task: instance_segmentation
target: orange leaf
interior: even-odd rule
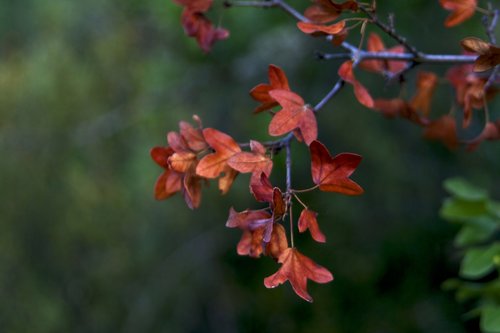
[[[298,222],[298,228],[300,233],[305,232],[308,228],[312,237],[315,241],[322,243],[326,243],[326,238],[319,228],[317,221],[317,213],[306,208],[301,212]]]
[[[283,251],[279,257],[278,262],[282,264],[279,270],[274,274],[264,279],[264,285],[268,288],[274,288],[283,283],[289,281],[295,293],[308,302],[312,302],[313,298],[309,294],[307,290],[307,279],[320,283],[326,283],[333,280],[333,275],[325,268],[315,263],[309,258],[302,254],[295,248],[288,248]]]
[[[203,177],[210,178],[215,178],[228,169],[227,160],[237,153],[241,152],[239,145],[228,135],[215,129],[209,128],[205,128],[202,132],[208,145],[215,150],[215,153],[209,154],[205,156],[200,160],[196,169],[196,174]]]
[[[282,110],[275,114],[270,123],[268,131],[271,136],[277,136],[285,134],[297,128],[299,128],[306,144],[309,144],[317,138],[317,124],[315,115],[309,106],[305,104],[302,98],[298,95],[290,91],[282,90],[274,90],[269,93],[282,107]]]
[[[365,60],[360,63],[360,67],[366,70],[371,71],[377,73],[384,74],[387,72],[394,74],[399,72],[405,68],[406,62],[402,61],[388,60],[380,60],[373,59],[369,60]],[[367,44],[367,50],[370,52],[384,52],[399,53],[404,53],[405,50],[403,46],[398,45],[386,51],[385,45],[379,35],[375,33],[371,33],[368,39]]]
[[[437,85],[438,77],[434,73],[430,72],[419,72],[417,80],[417,90],[415,94],[410,102],[411,107],[415,110],[420,111],[423,115],[427,117],[430,112],[431,100]]]
[[[208,146],[203,135],[201,128],[201,122],[199,128],[194,128],[189,122],[181,121],[179,125],[180,129],[180,134],[184,139],[189,148],[194,151],[197,152],[205,150]],[[195,116],[193,118],[199,121],[199,117]]]
[[[199,207],[201,200],[201,184],[202,178],[192,174],[186,174],[183,179],[182,188],[184,199],[186,203],[190,209],[195,209]]]
[[[341,65],[338,71],[339,76],[345,81],[353,86],[355,95],[358,101],[363,105],[369,108],[373,108],[374,102],[371,96],[364,86],[356,80],[353,71],[353,64],[352,60],[348,60]]]
[[[362,157],[356,154],[348,153],[341,153],[332,158],[326,147],[318,141],[313,141],[309,147],[311,156],[311,165],[312,177],[315,184],[319,185],[319,190],[330,192],[336,192],[348,195],[358,195],[363,193],[363,189],[356,183],[348,178],[355,170],[361,161]]]
[[[182,175],[172,170],[165,170],[159,177],[155,183],[154,192],[155,199],[162,200],[168,198],[176,193],[181,190],[182,182]]]
[[[288,80],[283,70],[279,67],[270,63],[268,70],[269,84],[260,84],[253,88],[250,92],[251,97],[262,103],[253,111],[256,113],[268,110],[278,105],[278,103],[269,95],[269,91],[277,89],[290,90]]]
[[[170,147],[157,147],[159,146],[155,147],[150,150],[150,154],[152,158],[157,164],[165,169],[169,168],[168,160],[170,156],[174,153],[174,150]]]
[[[443,8],[452,12],[446,19],[444,23],[445,27],[452,27],[457,25],[461,23],[470,18],[474,14],[477,4],[477,0],[440,0],[440,4]]]
[[[345,25],[345,21],[343,20],[331,25],[325,25],[317,24],[306,22],[301,21],[297,23],[297,27],[303,32],[310,35],[317,36],[334,35],[339,34],[344,31]]]
[[[184,173],[192,171],[196,168],[197,160],[196,154],[191,152],[188,151],[184,152],[175,153],[169,157],[169,164],[172,170],[182,173]]]
[[[436,140],[440,141],[444,144],[450,149],[456,149],[459,144],[456,131],[456,124],[455,120],[452,116],[448,115],[444,115],[436,120],[431,122],[426,128],[424,132],[424,137],[427,139]]]
[[[285,228],[280,223],[275,223],[271,236],[270,240],[266,247],[266,253],[273,258],[278,259],[282,252],[288,248],[288,243],[286,235]]]
[[[267,211],[257,210],[246,210],[242,212],[236,212],[231,206],[229,218],[225,225],[230,228],[238,228],[244,231],[242,238],[238,247],[238,254],[242,255],[261,256],[263,243],[267,243],[271,240],[274,222],[272,216]]]

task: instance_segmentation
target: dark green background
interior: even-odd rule
[[[268,291],[261,281],[279,268],[269,257],[256,260],[237,256],[235,248],[241,232],[224,228],[230,205],[238,210],[260,207],[248,192],[248,175],[240,176],[228,196],[219,197],[215,184],[204,190],[201,209],[191,212],[179,196],[157,203],[152,196],[153,185],[161,170],[150,159],[149,148],[166,143],[165,133],[177,129],[178,122],[198,113],[206,127],[215,127],[232,135],[238,141],[270,139],[266,132],[269,116],[250,113],[257,104],[248,97],[249,88],[265,80],[268,63],[278,64],[287,72],[292,88],[315,105],[336,81],[339,62],[318,62],[313,55],[314,50],[334,51],[327,43],[301,34],[290,17],[280,11],[245,8],[222,9],[218,2],[209,17],[231,30],[231,39],[217,44],[211,54],[203,54],[192,39],[185,38],[180,22],[181,8],[166,0],[47,0],[4,0],[0,2],[0,272],[0,332],[337,332],[348,333],[455,332],[476,331],[477,321],[463,322],[464,308],[454,302],[453,295],[439,289],[445,279],[456,276],[460,253],[450,243],[457,228],[438,218],[438,210],[445,195],[441,183],[447,177],[460,175],[491,190],[498,197],[499,143],[487,143],[474,153],[450,152],[441,145],[422,140],[420,128],[401,120],[388,120],[356,103],[348,86],[319,113],[320,139],[335,153],[352,150],[365,158],[353,177],[367,192],[361,197],[346,197],[329,193],[311,193],[302,197],[318,213],[319,224],[327,236],[328,244],[315,244],[306,233],[295,238],[300,250],[335,273],[335,282],[326,285],[308,284],[315,302],[309,305],[295,295],[288,284]],[[460,53],[459,39],[472,35],[485,38],[479,15],[457,28],[446,29],[441,25],[447,14],[435,1],[378,1],[382,18],[394,11],[396,27],[416,46],[426,52]],[[294,188],[311,186],[307,149],[295,144],[293,163]],[[377,75],[358,73],[374,96],[397,96],[398,86],[387,86]],[[453,97],[450,87],[444,83],[438,89],[432,110],[436,115],[448,113]],[[273,184],[284,185],[283,156],[276,157]],[[406,97],[412,97],[415,71],[408,78]],[[448,67],[431,65],[420,68],[444,73]],[[356,44],[359,37],[354,31],[349,39]],[[308,3],[294,1],[301,11]],[[480,125],[483,117],[479,111],[476,121]],[[490,105],[494,117],[498,104]]]

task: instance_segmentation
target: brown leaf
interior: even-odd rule
[[[481,72],[486,71],[494,67],[500,63],[500,48],[497,47],[478,38],[472,37],[462,39],[461,43],[462,47],[467,51],[479,54],[479,56],[476,60],[474,64],[474,72]]]
[[[206,53],[210,52],[213,45],[216,41],[225,39],[229,37],[229,31],[221,28],[216,28],[208,18],[201,12],[185,7],[181,19],[185,32],[190,37],[195,37],[200,48]]]
[[[180,134],[184,139],[184,141],[190,149],[196,152],[202,151],[208,148],[208,144],[207,144],[203,135],[201,127],[201,122],[199,128],[194,128],[189,122],[181,121],[179,125],[180,129]],[[193,118],[199,121],[199,117],[195,116]]]
[[[314,183],[318,185],[320,190],[330,192],[336,192],[348,195],[358,195],[364,192],[360,186],[349,178],[355,170],[361,161],[362,157],[356,154],[348,153],[342,153],[332,157],[325,146],[318,141],[313,141],[309,147],[311,156],[311,170]]]
[[[330,0],[314,0],[314,4],[307,8],[304,14],[310,21],[317,23],[327,23],[336,19],[342,12],[347,10],[354,11],[358,11],[358,6],[356,1],[347,1],[341,4],[338,4]]]
[[[187,151],[185,152],[181,152],[172,154],[169,158],[169,164],[171,169],[177,172],[183,173],[190,172],[194,171],[198,162],[196,154],[191,152]]]
[[[353,64],[352,60],[348,60],[341,65],[338,71],[339,76],[345,81],[353,86],[355,95],[358,101],[363,105],[369,108],[374,108],[374,102],[371,96],[364,86],[356,80],[353,71]]]
[[[362,61],[359,66],[363,69],[377,73],[383,74],[388,73],[394,74],[399,72],[405,68],[407,62],[401,61],[389,60],[381,60],[371,59]],[[404,53],[405,50],[403,46],[399,45],[392,48],[386,50],[385,46],[382,40],[378,34],[372,32],[369,36],[367,43],[367,50],[370,52],[387,52],[401,54],[399,53]]]
[[[260,177],[252,177],[250,185],[250,191],[254,196],[257,201],[262,202],[266,202],[270,203],[273,202],[273,195],[274,189],[268,178],[265,173],[261,173]]]
[[[167,169],[160,175],[155,184],[154,191],[154,195],[156,200],[162,200],[170,197],[181,190],[182,182],[182,175],[172,170]]]
[[[185,174],[183,179],[182,188],[184,199],[188,207],[193,210],[199,207],[201,200],[201,182],[203,179],[193,174]]]
[[[333,280],[333,275],[325,268],[315,263],[309,258],[302,254],[295,248],[288,248],[283,251],[279,257],[278,262],[282,264],[279,270],[274,274],[264,279],[264,285],[268,288],[274,288],[287,281],[289,281],[295,293],[306,301],[311,302],[314,300],[307,291],[307,279],[320,283],[326,283]]]
[[[306,208],[301,212],[298,222],[298,226],[299,232],[304,233],[308,228],[310,232],[313,239],[318,242],[322,243],[326,243],[326,237],[321,231],[318,225],[317,220],[317,213]]]

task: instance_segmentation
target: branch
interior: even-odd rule
[[[403,61],[412,61],[418,63],[473,63],[478,57],[474,55],[460,55],[438,54],[428,54],[422,53],[418,56],[411,53],[378,52],[372,52],[360,50],[356,50],[356,54],[355,58],[361,61],[371,59]],[[335,59],[346,59],[353,58],[352,53],[333,53],[335,54],[321,53],[317,52],[316,54],[318,58],[326,60]]]
[[[381,29],[387,34],[401,44],[407,48],[414,56],[419,57],[422,55],[420,51],[418,51],[415,47],[408,43],[406,38],[397,33],[395,29],[391,26],[389,26],[380,21],[375,13],[370,10],[360,6],[360,10],[366,14],[372,21],[376,25]]]

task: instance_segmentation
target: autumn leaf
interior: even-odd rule
[[[480,135],[475,138],[467,143],[467,150],[469,151],[473,151],[477,149],[481,142],[486,141],[500,140],[500,120],[495,121],[497,122],[487,122],[483,130],[480,134]]]
[[[264,285],[268,288],[274,288],[287,281],[289,281],[295,293],[306,301],[311,302],[314,300],[307,291],[307,281],[308,279],[318,283],[326,283],[333,280],[333,275],[325,268],[317,264],[309,258],[302,254],[295,248],[288,248],[283,251],[279,257],[278,262],[282,264],[279,270],[274,274],[264,279]]]
[[[273,163],[270,157],[266,155],[266,148],[260,143],[251,139],[250,143],[250,147],[252,152],[243,152],[237,153],[231,157],[228,161],[228,165],[239,172],[244,173],[252,173],[252,177],[259,177],[263,172],[267,177],[271,174]]]
[[[222,28],[216,28],[208,18],[206,18],[204,14],[193,10],[186,6],[182,14],[181,21],[186,34],[190,37],[195,37],[200,48],[206,53],[210,52],[213,45],[216,41],[225,39],[229,37],[229,31]]]
[[[182,192],[185,201],[189,208],[193,210],[199,207],[201,200],[201,183],[204,179],[191,173],[189,173],[184,175],[183,180]]]
[[[276,221],[284,216],[286,212],[287,207],[283,197],[283,193],[278,187],[274,187],[276,188],[273,188],[273,199],[271,203],[271,208],[273,212],[273,217],[274,221]]]
[[[321,231],[318,225],[317,220],[317,213],[306,208],[301,212],[298,222],[298,226],[299,232],[303,233],[304,232],[309,229],[312,237],[315,241],[322,243],[326,243],[326,237]]]
[[[278,259],[282,252],[288,248],[288,241],[286,235],[285,228],[280,223],[275,223],[273,229],[269,243],[267,243],[266,248],[266,254],[275,259]]]
[[[184,173],[194,171],[198,162],[197,157],[195,153],[188,151],[183,152],[175,153],[170,156],[168,161],[171,169],[177,172]]]
[[[317,124],[315,115],[310,106],[304,104],[304,100],[298,95],[290,91],[284,90],[273,90],[269,93],[282,107],[282,109],[274,115],[269,125],[268,133],[272,136],[277,136],[285,134],[299,128],[304,140],[308,145],[317,138]]]
[[[462,47],[467,51],[479,54],[479,56],[474,63],[473,71],[477,72],[481,72],[486,71],[500,64],[500,48],[497,47],[478,38],[472,37],[462,39],[461,43]]]
[[[164,169],[163,173],[159,176],[155,184],[154,189],[154,195],[156,200],[162,200],[170,197],[181,190],[182,184],[182,174],[171,170],[169,165],[168,160],[174,152],[172,148],[168,147],[155,147],[151,149],[150,154],[153,160],[160,166]]]
[[[237,246],[237,253],[240,255],[246,255],[257,258],[264,252],[264,236],[268,225],[273,223],[271,215],[267,211],[257,210],[246,210],[242,212],[236,212],[231,206],[229,217],[225,225],[230,228],[238,228],[242,230],[243,234]],[[275,248],[280,246],[279,242],[282,242],[281,235],[276,235],[273,246],[273,251],[280,251]],[[272,240],[274,228],[273,227],[268,241]]]
[[[340,4],[338,4],[330,0],[315,0],[313,5],[307,8],[305,12],[304,11],[304,16],[314,23],[318,23],[322,24],[330,22],[336,19],[342,12],[347,10],[354,11],[358,11],[358,5],[356,1],[352,1],[350,0]]]
[[[388,60],[381,60],[371,59],[362,61],[359,66],[363,69],[377,73],[382,74],[389,73],[394,74],[399,72],[405,68],[406,62],[402,61]],[[403,46],[399,45],[396,46],[387,50],[382,40],[378,34],[372,32],[368,37],[367,46],[367,51],[372,52],[386,52],[399,54],[404,53],[405,50]]]
[[[230,158],[241,151],[239,145],[227,134],[211,128],[205,128],[203,131],[203,136],[210,147],[215,150],[215,152],[204,156],[199,162],[196,168],[196,175],[208,178],[215,178],[219,177],[221,173],[225,173],[226,176],[219,181],[219,189],[224,193],[226,193],[233,181],[236,175],[232,170],[234,170],[226,163]]]
[[[174,3],[178,4],[187,8],[195,12],[200,12],[200,13],[208,11],[211,7],[213,3],[213,0],[173,0]]]
[[[426,72],[422,71],[418,73],[416,94],[413,97],[410,102],[411,107],[415,110],[420,111],[423,115],[427,117],[430,112],[430,108],[433,94],[437,85],[438,79],[437,75],[431,72]]]
[[[310,35],[315,36],[321,36],[334,35],[339,34],[343,32],[345,27],[345,21],[343,20],[336,23],[329,25],[316,24],[308,22],[301,21],[297,23],[297,27],[303,32]]]
[[[273,195],[274,189],[268,178],[265,173],[261,173],[260,177],[251,177],[250,187],[250,191],[254,196],[257,201],[262,202],[266,202],[270,203],[273,202]]]
[[[284,71],[279,67],[270,63],[268,71],[269,84],[260,84],[253,88],[250,92],[251,97],[262,103],[253,111],[256,113],[271,109],[276,106],[278,106],[278,102],[277,102],[269,95],[269,91],[278,89],[285,90],[290,90],[288,80]]]
[[[365,87],[359,82],[356,79],[353,72],[353,64],[352,60],[348,60],[341,65],[338,71],[339,76],[345,81],[353,86],[355,95],[358,101],[363,105],[369,108],[374,108],[374,102],[371,96]]]
[[[440,0],[440,5],[445,9],[452,12],[445,20],[444,25],[449,28],[457,25],[472,17],[476,9],[477,4],[477,0]]]
[[[183,138],[186,144],[192,151],[199,152],[204,150],[208,148],[208,144],[207,144],[203,135],[202,128],[201,120],[198,116],[194,115],[193,118],[198,124],[198,128],[193,127],[190,123],[183,121],[180,122],[179,126],[180,130],[180,134]]]
[[[445,115],[433,121],[425,128],[423,136],[427,139],[440,141],[444,144],[450,149],[456,149],[459,143],[457,138],[456,125],[455,119],[449,115]]]
[[[313,141],[309,147],[311,156],[311,167],[313,182],[318,185],[321,191],[334,192],[349,195],[358,195],[364,192],[360,186],[349,178],[355,170],[361,161],[362,157],[356,154],[348,153],[342,153],[332,157],[326,147],[318,141]]]
[[[378,111],[386,117],[391,118],[398,117],[405,118],[421,126],[425,126],[428,125],[429,121],[426,117],[422,117],[408,102],[400,98],[394,98],[392,99],[376,99],[374,102],[374,110]]]

